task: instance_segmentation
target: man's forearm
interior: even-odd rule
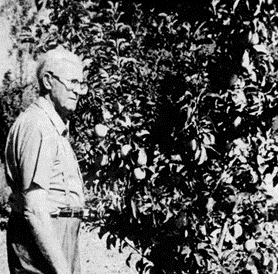
[[[57,274],[71,274],[65,257],[62,251],[62,248],[58,240],[55,236],[55,232],[49,215],[46,213],[39,214],[27,211],[26,210],[25,216],[31,227],[34,238],[38,245],[42,253],[53,269]]]

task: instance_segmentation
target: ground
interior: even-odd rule
[[[86,232],[82,229],[81,236],[81,254],[83,269],[84,274],[114,274],[118,273],[125,274],[136,274],[135,263],[136,257],[134,256],[131,262],[131,267],[129,267],[124,263],[131,251],[128,247],[123,253],[119,254],[117,247],[110,250],[106,249],[106,241],[105,237],[99,240],[98,233],[97,229],[91,232]],[[5,245],[5,231],[0,231],[0,274],[9,274],[7,266],[7,261]]]

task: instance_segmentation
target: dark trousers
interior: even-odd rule
[[[7,246],[8,262],[10,274],[25,274],[29,273],[44,274],[54,274],[53,270],[41,253],[34,239],[29,225],[23,216],[18,213],[11,213],[8,223],[7,230]],[[81,220],[77,218],[52,218],[53,224],[55,229],[56,235],[52,235],[57,238],[64,252],[66,258],[71,268],[73,274],[81,274],[79,251],[78,241],[79,237],[79,232]]]

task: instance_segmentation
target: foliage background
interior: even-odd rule
[[[275,199],[271,199],[277,180],[276,112],[277,108],[277,6],[270,0],[209,1],[202,5],[197,1],[165,1],[165,8],[153,1],[144,2],[80,1],[37,0],[37,11],[27,15],[31,7],[21,1],[21,16],[14,20],[22,20],[19,28],[11,32],[18,39],[15,48],[19,62],[24,62],[23,58],[27,53],[35,59],[38,53],[61,44],[80,55],[85,63],[85,76],[90,88],[89,94],[80,100],[78,110],[72,119],[71,128],[73,144],[83,171],[87,189],[87,201],[92,216],[86,223],[88,230],[100,225],[100,236],[107,234],[107,247],[119,244],[120,251],[129,245],[141,256],[136,265],[139,273],[277,273],[277,248]],[[29,82],[15,77],[14,82],[7,73],[1,95],[3,123],[2,129],[4,138],[9,127],[21,108],[25,107],[23,98]],[[96,125],[101,125],[101,133],[96,129]],[[130,263],[132,252],[125,262]],[[32,85],[31,94],[35,94],[35,89]]]

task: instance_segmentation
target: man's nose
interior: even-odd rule
[[[79,92],[75,90],[72,90],[72,93],[75,95],[73,95],[75,99],[77,99],[78,100],[80,96]]]
[[[76,87],[72,90],[75,94],[80,95],[86,95],[87,94],[87,90],[82,90],[82,88],[80,87]]]

